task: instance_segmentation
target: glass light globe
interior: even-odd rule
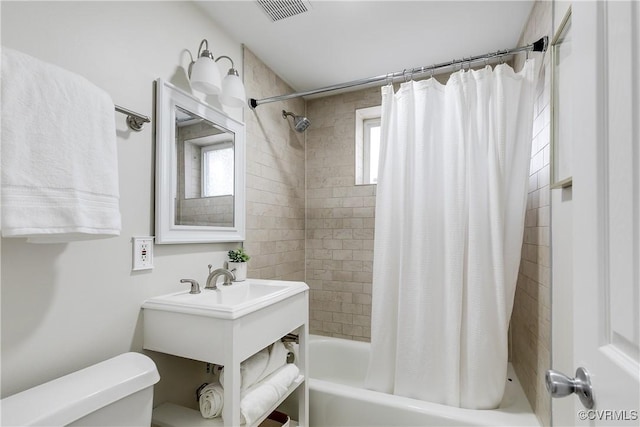
[[[235,70],[231,69],[222,82],[222,94],[220,100],[226,106],[237,108],[244,106],[246,103],[246,95],[244,86],[240,78]]]
[[[220,93],[222,89],[221,78],[219,69],[216,63],[210,58],[206,56],[201,56],[193,65],[192,67],[190,80],[192,88],[205,94],[216,95]]]

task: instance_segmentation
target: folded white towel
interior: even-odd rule
[[[205,418],[213,418],[221,416],[224,403],[224,391],[222,387],[219,383],[212,383],[203,388],[199,397],[199,404],[201,415]]]
[[[269,358],[269,352],[267,347],[247,359],[240,364],[240,369],[241,383],[240,387],[241,391],[246,390],[258,381],[268,364]],[[225,368],[223,367],[220,373],[219,382],[224,387]]]
[[[241,383],[241,391],[245,390],[257,383],[286,364],[288,351],[280,340],[260,351],[241,363],[240,367]],[[224,367],[220,374],[220,382],[224,387]]]
[[[287,363],[287,350],[282,342],[278,340],[275,343],[268,347],[269,351],[269,355],[268,362],[262,374],[258,377],[257,382],[262,380],[275,371],[283,366]]]
[[[241,418],[241,423],[251,425],[264,414],[281,398],[286,394],[290,385],[295,381],[299,374],[299,370],[297,366],[293,364],[286,364],[246,391],[241,398],[240,406]]]
[[[55,242],[105,237],[119,235],[121,226],[119,206],[118,172],[114,106],[108,94],[80,76],[16,51],[2,47],[2,82],[2,236],[7,237],[29,237],[30,241]]]

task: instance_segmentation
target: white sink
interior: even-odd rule
[[[243,282],[235,282],[230,286],[219,285],[217,290],[202,289],[200,294],[191,294],[186,291],[150,298],[143,303],[143,349],[225,366],[225,378],[223,418],[206,425],[218,425],[233,426],[240,425],[240,362],[291,332],[298,334],[300,341],[298,363],[302,374],[287,393],[290,393],[304,382],[304,388],[301,393],[299,415],[304,418],[308,409],[306,401],[308,383],[304,380],[307,365],[306,338],[308,334],[308,286],[302,282],[249,279]],[[280,401],[274,404],[273,409],[279,405]],[[266,410],[264,417],[272,411]]]
[[[307,285],[301,282],[293,282],[253,279],[248,279],[242,282],[234,282],[229,286],[218,285],[218,289],[212,290],[203,288],[199,294],[190,294],[189,291],[184,291],[151,298],[145,301],[142,306],[144,308],[226,319],[235,319],[307,290]]]

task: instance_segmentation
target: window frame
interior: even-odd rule
[[[236,193],[234,188],[231,189],[231,193],[227,194],[208,195],[208,186],[206,178],[208,175],[208,165],[206,160],[206,156],[209,152],[221,150],[231,148],[233,151],[234,147],[233,141],[228,140],[226,141],[216,142],[212,144],[203,146],[200,148],[201,154],[201,197],[205,198],[212,197],[217,197],[232,196]]]
[[[358,109],[355,111],[356,115],[355,124],[355,185],[376,185],[376,183],[370,182],[370,129],[376,125],[381,123],[381,105]]]

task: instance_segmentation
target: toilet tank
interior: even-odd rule
[[[0,400],[1,425],[5,427],[17,426],[150,426],[153,396],[153,385],[159,381],[159,374],[153,361],[143,354],[130,352],[122,354],[113,358]]]

